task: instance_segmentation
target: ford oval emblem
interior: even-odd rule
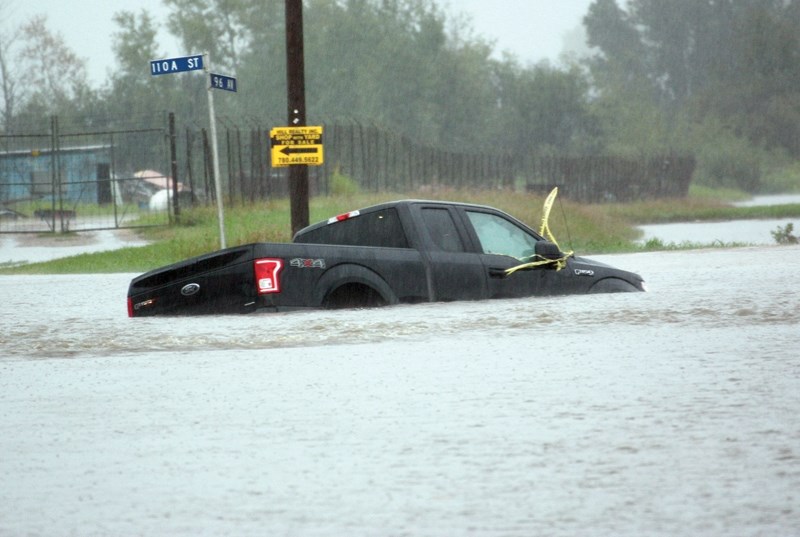
[[[182,296],[190,296],[194,295],[200,291],[200,285],[196,283],[189,283],[182,287],[181,292]]]

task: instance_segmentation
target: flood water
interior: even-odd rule
[[[790,222],[794,227],[793,235],[800,229],[800,219],[782,218],[775,219],[740,220],[719,222],[654,224],[639,226],[643,233],[638,242],[643,244],[653,239],[657,239],[666,245],[717,245],[721,246],[744,245],[773,245],[777,242],[772,232],[785,228]]]
[[[596,258],[644,274],[651,292],[645,293],[403,306],[373,310],[158,319],[127,319],[125,297],[130,275],[0,276],[0,535],[341,535],[356,536],[709,535],[797,535],[800,525],[800,303],[797,287],[800,247],[774,246],[606,256]]]
[[[130,229],[105,229],[83,232],[73,235],[64,235],[57,233],[50,236],[30,233],[0,234],[0,266],[10,266],[41,262],[82,254],[114,250],[125,247],[143,246],[148,243],[141,239]]]
[[[667,245],[682,245],[686,244],[701,245],[775,245],[776,241],[773,232],[785,229],[788,224],[792,224],[795,230],[800,230],[800,219],[792,218],[781,218],[779,219],[757,219],[716,222],[690,222],[644,225],[638,228],[643,232],[639,242],[643,244],[651,240],[656,239]],[[800,204],[800,194],[759,195],[745,201],[732,203],[736,206],[743,207]]]

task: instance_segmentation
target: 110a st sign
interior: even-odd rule
[[[159,75],[176,73],[204,69],[203,59],[203,55],[188,56],[154,60],[150,60],[151,75]]]

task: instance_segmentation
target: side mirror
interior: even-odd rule
[[[543,240],[541,241],[537,241],[535,245],[535,254],[543,259],[550,259],[552,260],[561,259],[564,255],[555,243]]]

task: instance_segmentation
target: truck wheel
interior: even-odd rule
[[[330,309],[355,308],[368,308],[385,306],[386,302],[377,291],[367,285],[355,283],[351,283],[340,286],[327,296],[323,304],[324,307]]]
[[[616,278],[608,278],[601,280],[591,287],[589,293],[607,293],[630,292],[635,292],[639,290],[629,282]]]

